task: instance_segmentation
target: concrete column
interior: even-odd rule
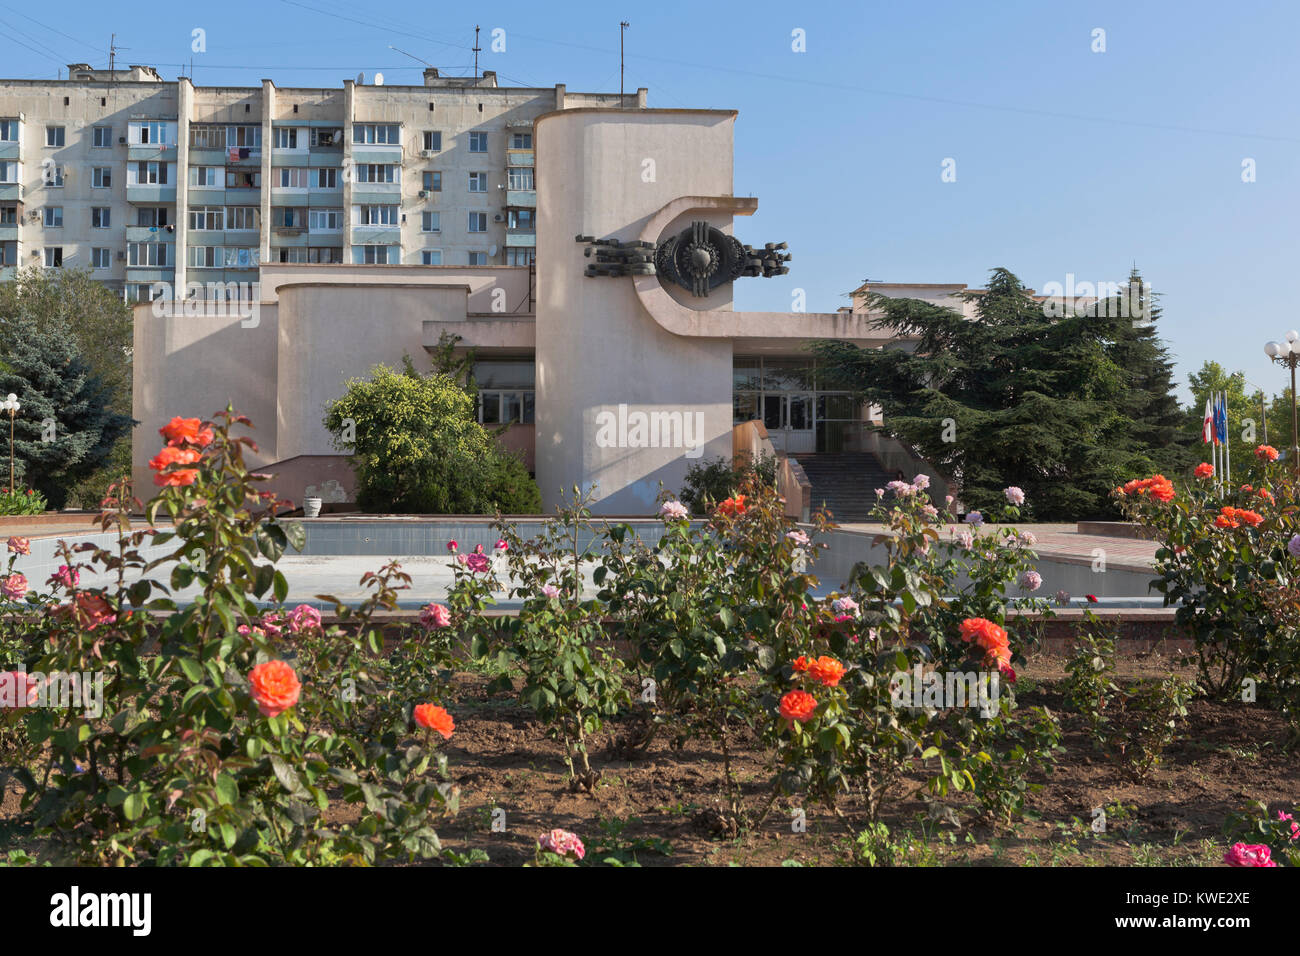
[[[262,133],[261,182],[259,218],[259,253],[261,262],[266,263],[270,261],[271,211],[271,194],[273,169],[271,163],[272,150],[274,145],[272,121],[276,111],[276,90],[272,80],[262,79]]]
[[[343,178],[343,206],[342,215],[343,233],[342,256],[344,264],[352,264],[352,228],[351,211],[353,184],[355,177],[355,171],[353,163],[353,125],[355,113],[355,82],[351,80],[344,80],[343,152],[341,174]]]
[[[194,87],[189,77],[179,77],[177,93],[177,140],[176,201],[174,286],[176,303],[185,301],[188,263],[186,249],[188,226],[188,179],[189,157],[189,128],[194,108]],[[200,293],[197,298],[204,297]]]

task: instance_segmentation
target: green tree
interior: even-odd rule
[[[965,505],[977,509],[1004,503],[1002,489],[1011,484],[1024,488],[1039,520],[1066,520],[1112,514],[1108,494],[1121,481],[1151,466],[1136,442],[1121,404],[1128,377],[1107,351],[1116,339],[1116,323],[1085,315],[1048,316],[1011,271],[994,269],[986,291],[966,294],[977,310],[974,322],[952,309],[916,300],[873,297],[871,304],[883,312],[882,324],[890,333],[915,339],[915,349],[863,350],[842,341],[813,346],[825,363],[828,385],[850,389],[883,408],[885,430],[909,445],[959,484]]]
[[[406,356],[403,371],[376,365],[369,380],[351,379],[343,396],[328,406],[324,423],[338,449],[348,452],[357,477],[358,504],[363,510],[420,513],[536,513],[541,507],[540,494],[520,460],[501,451],[476,419],[473,397],[450,376],[438,370],[422,376]]]
[[[1229,445],[1232,473],[1236,475],[1244,474],[1248,462],[1253,460],[1253,449],[1264,442],[1258,388],[1248,397],[1244,373],[1240,371],[1229,372],[1215,361],[1205,361],[1199,370],[1189,375],[1189,388],[1193,396],[1192,404],[1184,411],[1188,447],[1195,461],[1209,461],[1211,457],[1210,446],[1201,442],[1206,399],[1212,394],[1225,393],[1227,402]],[[1291,427],[1289,402],[1287,394],[1276,396],[1267,418],[1270,444],[1284,452],[1290,444]],[[1247,418],[1254,426],[1248,427]],[[1277,429],[1284,422],[1283,429]]]
[[[77,349],[70,326],[55,316],[42,323],[25,314],[0,320],[0,331],[3,335],[3,367],[0,371],[0,393],[18,393],[23,408],[14,422],[14,454],[28,485],[41,492],[55,509],[65,506],[70,489],[100,469],[109,459],[115,446],[134,424],[129,416],[112,410],[112,391],[97,377]]]

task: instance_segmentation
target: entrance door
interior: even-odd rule
[[[813,395],[809,394],[779,394],[768,393],[763,396],[763,420],[769,436],[776,450],[791,453],[809,453],[815,450],[814,411]]]

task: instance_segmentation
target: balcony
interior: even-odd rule
[[[5,141],[0,143],[0,160],[7,160],[11,161],[20,159],[20,144],[16,142]]]
[[[400,183],[359,183],[353,182],[351,193],[351,203],[356,204],[376,204],[380,205],[400,203],[401,199],[402,188]]]
[[[176,203],[176,186],[171,184],[164,185],[154,184],[128,184],[126,188],[126,198],[129,203],[150,204],[159,204]],[[0,194],[0,199],[5,198]]]
[[[532,232],[507,231],[505,246],[510,247],[521,247],[530,248],[536,246],[536,234]]]
[[[535,166],[535,154],[533,150],[529,149],[507,149],[507,166],[530,167]]]
[[[400,240],[400,226],[357,226],[352,229],[351,240],[352,245],[396,245]]]
[[[0,201],[21,201],[23,198],[23,187],[21,183],[0,183]]]
[[[506,190],[506,205],[509,207],[536,208],[537,203],[535,190]]]
[[[154,144],[130,144],[128,148],[128,161],[146,161],[177,162],[178,150],[177,145]]]
[[[402,164],[403,152],[401,145],[387,145],[367,144],[365,145],[354,145],[352,152],[352,160],[354,164]]]
[[[191,146],[188,155],[188,163],[193,166],[224,166],[228,160],[228,152],[224,149]]]
[[[126,241],[131,242],[153,242],[164,241],[168,237],[174,237],[174,227],[163,226],[159,227],[151,226],[127,225],[126,230]]]
[[[6,224],[0,225],[0,243],[9,242],[16,242],[18,239],[18,226],[16,222],[13,224]]]

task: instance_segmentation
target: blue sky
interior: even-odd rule
[[[608,90],[618,89],[618,20],[628,19],[626,87],[648,86],[651,106],[737,108],[736,192],[760,197],[759,213],[737,225],[745,242],[787,240],[794,255],[790,276],[738,284],[737,308],[784,310],[802,287],[809,311],[832,311],[861,280],[982,283],[991,268],[1005,265],[1038,290],[1049,282],[1122,280],[1135,262],[1163,299],[1162,333],[1177,361],[1180,383],[1210,357],[1272,393],[1284,388],[1283,372],[1265,359],[1261,345],[1300,324],[1286,289],[1294,268],[1300,131],[1295,38],[1300,31],[1300,4],[1280,2],[967,2],[552,3],[435,4],[400,1],[364,4],[325,0],[229,0],[220,4],[125,5],[74,1],[45,6],[0,1],[0,75],[53,78],[68,61],[106,65],[110,33],[117,32],[120,62],[153,64],[170,80],[184,68],[202,85],[339,85],[344,78],[381,70],[389,83],[418,83],[423,65],[389,48],[394,46],[453,73],[472,71],[474,25],[482,25],[480,67],[497,71],[503,83]],[[191,30],[206,30],[207,52],[191,54]],[[506,52],[490,51],[494,28],[505,29]],[[956,182],[941,182],[941,163],[956,161]],[[1245,159],[1255,160],[1256,182],[1241,181]],[[806,52],[791,49],[795,29],[805,31]],[[1105,30],[1105,53],[1092,52],[1097,28]]]

